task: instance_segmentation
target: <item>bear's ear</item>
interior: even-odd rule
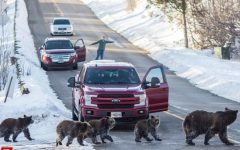
[[[156,118],[152,115],[149,117],[152,119]]]
[[[225,111],[228,111],[229,110],[226,106],[225,109]]]
[[[237,113],[238,113],[238,110],[234,111]]]
[[[24,113],[24,118],[26,118],[27,117]]]

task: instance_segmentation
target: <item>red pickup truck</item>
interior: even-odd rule
[[[82,39],[78,39],[73,45],[69,38],[59,37],[57,38],[46,38],[43,44],[39,49],[40,53],[40,60],[41,66],[44,70],[48,70],[50,68],[70,68],[77,69],[78,67],[78,62],[85,61],[86,55],[86,49],[84,43]]]
[[[73,120],[89,120],[106,116],[114,117],[118,123],[127,123],[131,122],[133,123],[140,119],[148,118],[149,113],[164,111],[168,110],[168,100],[169,90],[163,67],[161,64],[150,68],[147,72],[142,81],[141,81],[135,68],[132,64],[124,62],[116,62],[113,60],[96,60],[84,64],[81,71],[74,77],[70,77],[68,80],[68,86],[72,88],[72,116]]]

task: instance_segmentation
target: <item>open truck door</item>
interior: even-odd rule
[[[166,80],[166,78],[163,67],[162,65],[156,65],[158,66],[151,67],[147,72],[143,79],[142,84],[143,89],[145,89],[146,94],[149,105],[149,113],[165,111],[168,110],[168,101],[169,89],[168,84]]]
[[[85,61],[86,59],[86,49],[83,39],[79,39],[75,42],[74,46],[75,52],[76,50],[77,58],[78,62]]]

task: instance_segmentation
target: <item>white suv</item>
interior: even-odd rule
[[[59,17],[55,18],[54,18],[52,22],[51,24],[50,22],[50,27],[51,35],[73,35],[73,27],[72,23],[71,23],[69,18]]]

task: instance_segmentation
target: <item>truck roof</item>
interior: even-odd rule
[[[93,67],[98,66],[109,66],[124,67],[134,67],[131,63],[125,62],[117,62],[114,60],[94,60],[89,62],[88,62],[84,64],[86,67],[90,67],[95,66]]]
[[[61,40],[71,40],[69,38],[63,37],[48,37],[44,40],[46,41],[50,41]]]
[[[53,20],[71,20],[67,17],[54,17]]]

